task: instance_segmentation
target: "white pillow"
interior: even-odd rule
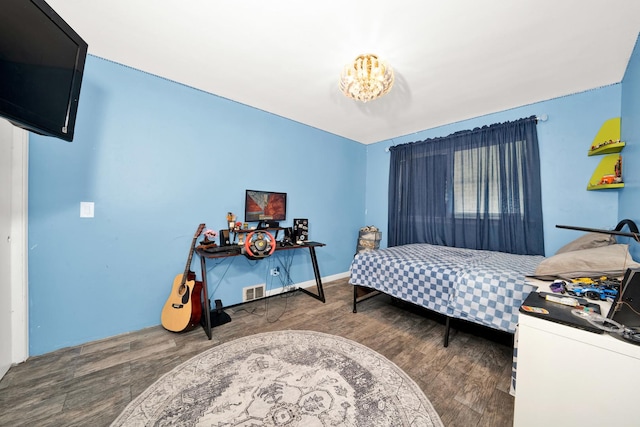
[[[611,276],[621,276],[629,268],[635,268],[640,267],[640,265],[633,260],[626,244],[614,244],[595,248],[572,251],[559,254],[546,258],[539,264],[535,272],[535,276],[552,276],[565,278],[586,277]]]
[[[579,250],[588,249],[616,244],[616,240],[613,235],[598,233],[587,233],[563,246],[555,253],[558,254]]]

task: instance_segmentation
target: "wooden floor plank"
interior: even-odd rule
[[[396,301],[384,295],[369,299],[358,306],[358,313],[352,313],[352,287],[343,279],[325,284],[326,304],[298,292],[225,309],[232,319],[230,323],[214,327],[211,341],[201,328],[178,334],[169,332],[159,326],[38,356],[11,368],[0,382],[0,425],[108,426],[128,403],[166,372],[207,349],[244,336],[275,330],[311,330],[345,337],[372,348],[399,366],[420,386],[432,403],[446,426],[511,426],[513,421],[513,397],[508,394],[511,369],[511,337],[458,322],[452,322],[449,347],[443,347],[444,320],[442,316]]]
[[[477,427],[489,427],[507,425],[511,425],[513,422],[514,400],[512,396],[496,388],[490,397],[483,412],[482,417]]]

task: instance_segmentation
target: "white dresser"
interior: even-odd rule
[[[640,346],[611,336],[607,333],[597,334],[535,317],[521,313],[519,317],[519,327],[514,427],[537,426],[617,426],[640,426]],[[602,311],[605,316],[609,308],[603,307]]]

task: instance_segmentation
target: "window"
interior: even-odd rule
[[[453,190],[451,196],[455,217],[467,217],[496,218],[502,213],[518,214],[522,216],[524,212],[524,204],[523,171],[521,165],[501,162],[499,152],[500,147],[495,145],[479,148],[473,148],[455,151],[454,156],[453,179]],[[518,193],[509,197],[502,197],[501,192],[500,180],[501,176],[511,177],[520,184],[513,189]],[[510,144],[516,152],[516,156],[523,156],[524,141],[515,141]],[[509,203],[501,203],[501,200],[512,201]]]
[[[544,250],[538,145],[535,117],[492,125],[447,136],[391,147],[389,187],[389,219],[388,242],[390,246],[412,243],[427,243],[476,249],[494,250],[513,253],[543,255]]]

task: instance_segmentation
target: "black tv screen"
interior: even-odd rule
[[[245,201],[245,222],[268,221],[282,221],[286,219],[286,208],[287,194],[280,192],[261,191],[251,190],[246,190]]]
[[[67,141],[73,140],[80,91],[88,45],[44,0],[2,0],[0,16],[0,114],[14,124],[36,133],[60,138]]]

